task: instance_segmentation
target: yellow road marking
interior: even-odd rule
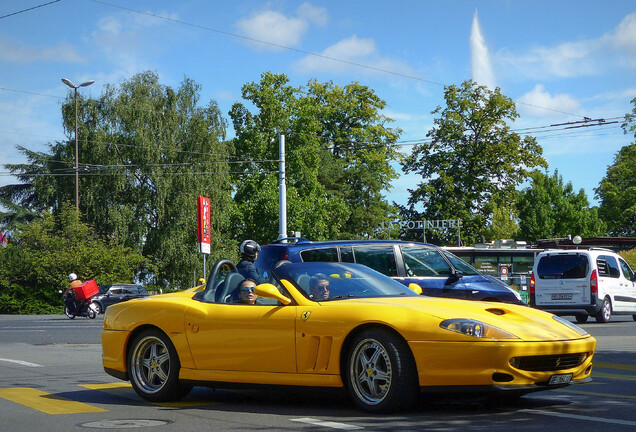
[[[137,394],[133,391],[130,383],[124,382],[119,383],[93,384],[84,384],[79,386],[89,389],[102,391],[135,400],[140,400]],[[164,407],[189,407],[218,404],[215,402],[200,400],[189,400],[185,400],[172,402],[148,402],[154,405]]]
[[[595,362],[593,363],[594,367],[606,368],[613,369],[629,371],[636,371],[636,365],[614,364],[616,363]]]
[[[13,402],[51,415],[98,412],[107,412],[107,410],[79,402],[67,399],[38,390],[30,388],[5,388],[0,390],[0,397]]]

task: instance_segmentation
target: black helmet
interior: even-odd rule
[[[260,245],[256,242],[252,240],[246,240],[241,243],[240,248],[240,252],[241,254],[251,258],[254,258],[256,255],[261,249]]]

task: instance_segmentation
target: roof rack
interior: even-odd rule
[[[280,238],[272,242],[272,244],[279,244],[290,243],[294,244],[301,243],[311,243],[311,241],[305,238],[301,237],[287,237],[283,238]]]

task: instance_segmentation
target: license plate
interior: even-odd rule
[[[573,294],[552,294],[551,297],[552,300],[570,300],[573,298]]]
[[[552,376],[549,381],[549,385],[553,385],[568,384],[571,382],[573,374],[558,374]]]

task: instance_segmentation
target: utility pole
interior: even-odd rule
[[[281,134],[279,137],[279,234],[278,238],[281,239],[287,237],[287,226],[286,203],[286,194],[285,171],[285,136]]]

